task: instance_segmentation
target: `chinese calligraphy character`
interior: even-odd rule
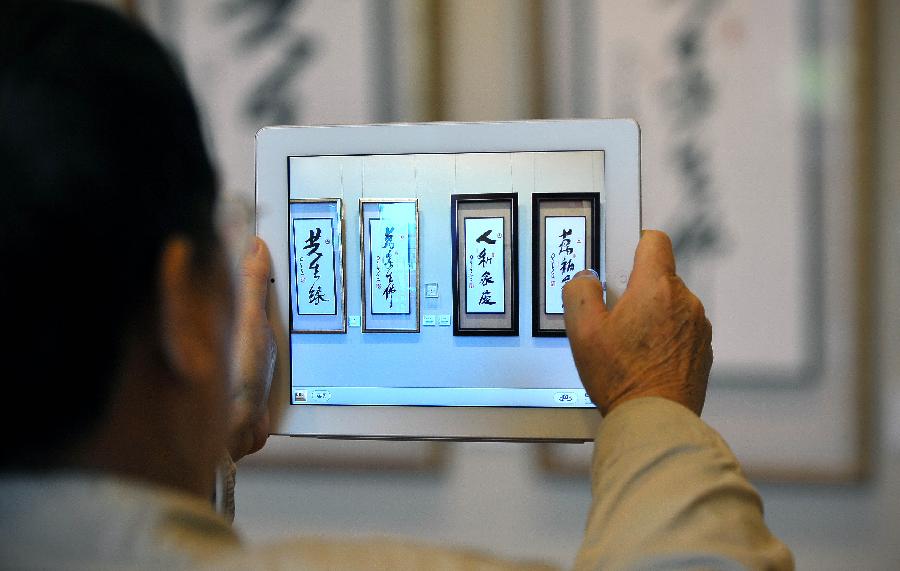
[[[475,240],[479,243],[495,244],[497,240],[489,237],[492,231],[491,229],[488,229]]]
[[[297,123],[299,117],[298,102],[303,99],[297,96],[295,86],[300,72],[312,59],[316,51],[316,42],[310,34],[299,34],[288,24],[303,4],[303,0],[231,0],[222,4],[220,13],[225,20],[241,22],[244,31],[236,47],[241,54],[275,47],[278,59],[262,73],[244,95],[243,112],[252,125]]]
[[[571,239],[567,237],[572,234],[573,230],[571,229],[563,229],[562,233],[559,237],[562,239],[559,245],[559,254],[572,254],[573,250],[571,247]]]
[[[491,276],[490,272],[486,271],[482,274],[481,279],[481,285],[484,286],[491,283],[494,283],[493,277]]]
[[[385,299],[390,301],[389,307],[393,307],[393,294],[397,292],[392,278],[389,273],[389,276],[388,286],[383,290],[382,294],[384,295]]]
[[[487,254],[486,249],[482,249],[478,255],[479,263],[478,261],[479,266],[484,267],[489,263],[491,263],[494,257],[493,253],[489,255]]]
[[[311,256],[315,256],[310,263],[308,267],[313,271],[313,278],[318,279],[320,275],[319,272],[320,267],[318,263],[324,254],[319,252],[321,233],[321,228],[317,227],[314,230],[310,229],[309,236],[305,242],[304,250],[308,250],[308,254]]]
[[[315,286],[315,285],[309,288],[309,303],[313,305],[319,305],[321,302],[328,301],[323,292],[321,286]]]
[[[479,305],[494,305],[497,303],[491,300],[491,294],[490,290],[484,290],[478,302]]]

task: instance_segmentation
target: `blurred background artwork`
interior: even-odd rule
[[[254,181],[253,158],[255,132],[263,126],[289,124],[368,123],[376,120],[377,78],[381,72],[373,64],[382,58],[371,55],[374,39],[380,36],[372,18],[379,12],[365,2],[334,2],[310,0],[206,0],[197,1],[159,0],[137,2],[137,9],[143,19],[151,22],[179,57],[196,97],[201,101],[205,121],[226,191],[252,196]]]
[[[705,417],[723,434],[762,489],[773,528],[787,535],[802,568],[880,568],[900,565],[900,550],[888,530],[900,526],[900,380],[898,290],[898,128],[900,51],[894,22],[900,21],[900,5],[889,0],[108,0],[148,24],[176,53],[197,95],[227,193],[252,201],[254,133],[264,125],[450,120],[497,120],[629,116],[642,124],[643,226],[667,230],[674,240],[680,273],[703,300],[714,326],[716,359]],[[330,445],[288,442],[260,455],[238,506],[251,534],[266,538],[289,529],[362,532],[383,529],[385,509],[390,532],[456,540],[504,553],[546,554],[559,563],[571,562],[589,500],[586,484],[590,445],[410,444],[379,468],[378,452],[364,443]],[[370,475],[345,476],[342,471],[352,461]],[[290,520],[296,505],[307,506],[302,523]],[[335,478],[346,494],[331,490]]]
[[[824,24],[817,3],[806,0],[772,0],[752,3],[715,0],[664,2],[645,0],[628,2],[600,2],[591,14],[596,29],[590,98],[594,115],[638,117],[642,130],[642,183],[645,227],[663,227],[672,238],[680,275],[703,301],[715,329],[716,382],[790,384],[814,377],[809,368],[820,345],[818,230],[820,226],[821,102],[813,100],[823,47],[817,30]],[[840,93],[827,94],[853,103],[855,99]],[[779,307],[779,312],[759,310],[768,307]],[[849,48],[838,43],[832,47],[845,51]]]
[[[226,192],[253,197],[253,133],[264,125],[576,117],[635,117],[642,126],[643,226],[664,229],[672,236],[681,275],[704,302],[715,329],[714,397],[711,408],[721,408],[729,424],[721,427],[749,464],[786,478],[800,473],[790,442],[772,452],[756,425],[765,415],[742,419],[727,411],[736,394],[765,403],[763,387],[797,395],[828,391],[829,376],[840,377],[835,392],[857,399],[853,328],[837,328],[840,358],[829,368],[825,348],[823,256],[851,264],[857,247],[852,227],[828,229],[835,242],[823,241],[824,197],[844,197],[854,185],[855,116],[861,94],[841,78],[856,65],[852,3],[822,3],[815,0],[768,0],[751,3],[721,0],[606,2],[388,2],[305,0],[143,0],[134,4],[139,16],[155,26],[178,55],[202,107]],[[815,434],[836,436],[817,443],[795,442],[807,451],[800,462],[819,465],[802,477],[852,477],[861,469],[860,422],[856,408],[816,426],[823,413],[804,401]],[[856,318],[845,297],[843,307],[831,308],[830,323]],[[855,223],[856,204],[838,205],[837,217]],[[828,141],[841,141],[828,153]],[[840,178],[825,177],[831,168]]]

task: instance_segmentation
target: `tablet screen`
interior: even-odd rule
[[[604,237],[605,218],[604,152],[574,151],[288,157],[289,217],[291,403],[295,405],[593,407],[579,380],[564,333],[561,288],[580,269],[595,268],[605,282]]]

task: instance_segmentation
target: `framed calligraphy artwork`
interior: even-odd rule
[[[454,335],[507,336],[518,336],[518,284],[517,193],[496,193],[479,195],[451,195],[451,211],[454,313]]]
[[[534,193],[532,197],[532,238],[533,258],[532,263],[533,277],[532,282],[533,310],[532,332],[535,337],[565,337],[563,315],[562,288],[578,272],[588,268],[595,269],[602,276],[602,220],[599,193]]]
[[[392,74],[387,71],[393,61],[390,50],[393,25],[390,12],[377,3],[358,1],[300,0],[266,1],[244,0],[129,0],[130,10],[160,36],[177,57],[200,108],[203,123],[215,145],[211,149],[225,193],[252,198],[254,163],[254,134],[263,126],[276,125],[360,123],[391,121]]]
[[[342,201],[336,198],[323,199],[295,199],[290,201],[289,218],[291,313],[291,331],[295,333],[346,333],[346,291],[344,285],[344,267],[345,261]]]
[[[360,236],[362,312],[362,331],[367,333],[408,332],[418,332],[420,327],[420,305],[418,259],[418,199],[374,199],[360,198]]]
[[[751,476],[774,481],[845,482],[863,478],[871,468],[871,364],[868,360],[872,245],[872,125],[875,54],[872,4],[866,1],[762,0],[755,2],[638,0],[631,2],[549,3],[557,26],[546,30],[549,44],[565,48],[551,52],[550,117],[632,116],[641,126],[642,226],[664,230],[671,237],[679,275],[701,300],[714,329],[715,356],[704,418],[722,433]],[[590,463],[590,449],[560,445],[568,451],[547,456],[553,465],[575,466],[585,474]]]

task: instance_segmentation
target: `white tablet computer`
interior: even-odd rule
[[[256,177],[257,231],[272,249],[274,281],[270,293],[270,312],[278,342],[278,364],[272,390],[275,434],[347,438],[582,441],[592,439],[600,416],[579,381],[563,326],[561,288],[579,269],[595,268],[607,285],[607,301],[612,304],[625,288],[640,232],[640,149],[638,125],[629,119],[479,123],[453,123],[264,128],[257,135]]]

